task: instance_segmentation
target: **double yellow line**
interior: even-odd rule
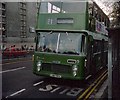
[[[95,82],[91,84],[82,94],[83,95],[81,95],[76,99],[79,100],[84,98],[84,100],[88,99],[89,97],[97,87],[101,82],[104,78],[105,80],[105,78],[107,75],[107,69],[102,75],[97,78],[97,80],[93,81]]]

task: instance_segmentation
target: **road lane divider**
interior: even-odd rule
[[[12,72],[18,70],[20,70],[25,68],[27,67],[20,67],[18,68],[13,69],[2,71],[0,71],[0,75],[1,73]]]
[[[35,86],[36,86],[44,82],[45,81],[41,81],[39,82],[32,85]]]
[[[25,91],[27,89],[22,89],[18,91],[10,95],[11,96],[6,96],[6,98],[8,98],[16,95]]]

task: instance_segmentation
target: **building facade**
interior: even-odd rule
[[[4,2],[0,2],[0,43],[5,42],[6,32],[6,3]]]
[[[36,22],[37,18],[36,20],[37,10],[37,6],[36,2],[8,2],[4,3],[1,3],[0,6],[1,10],[0,8],[0,14],[2,11],[2,16],[0,16],[0,22],[3,22],[1,23],[3,24],[0,23],[0,31],[2,35],[2,43],[8,47],[12,46],[10,45],[15,45],[19,47],[22,45],[26,45],[31,46],[29,45],[34,45],[34,41],[35,33],[30,33],[29,30],[30,27],[34,27],[36,26]],[[2,21],[1,20],[2,18]]]

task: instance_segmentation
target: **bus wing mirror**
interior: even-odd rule
[[[93,41],[93,38],[90,34],[89,39],[89,41]]]

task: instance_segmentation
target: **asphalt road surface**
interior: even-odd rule
[[[77,99],[80,95],[82,93],[84,85],[82,82],[77,83],[77,81],[66,80],[51,78],[41,76],[37,76],[32,73],[32,61],[30,60],[25,60],[19,61],[19,60],[17,61],[12,61],[5,63],[2,64],[2,72],[1,70],[0,74],[2,74],[2,98],[43,98],[58,98]]]

